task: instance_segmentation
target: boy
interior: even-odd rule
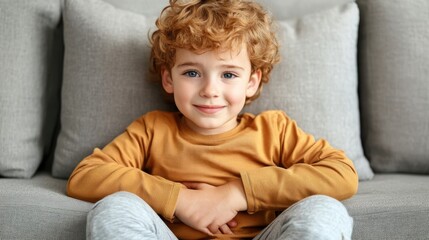
[[[245,105],[258,97],[262,84],[267,83],[273,66],[279,60],[278,47],[268,14],[256,3],[236,0],[177,1],[171,0],[169,6],[164,9],[156,23],[158,29],[151,36],[153,70],[159,74],[164,90],[173,97],[179,113],[172,113],[156,111],[145,114],[130,125],[127,130],[102,149],[96,149],[76,167],[69,180],[67,191],[70,196],[97,203],[88,215],[87,237],[97,239],[172,239],[233,238],[280,239],[347,239],[351,237],[352,221],[344,207],[337,201],[351,197],[357,190],[358,179],[352,163],[342,152],[333,148],[324,140],[315,141],[313,137],[301,131],[293,121],[281,111],[268,111],[255,116],[251,114],[239,114]]]

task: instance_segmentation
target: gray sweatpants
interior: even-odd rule
[[[106,197],[96,203],[88,215],[87,224],[87,239],[95,240],[116,239],[155,239],[160,240],[177,239],[171,231],[149,205],[139,197],[131,193],[125,192],[119,192]],[[315,195],[304,199],[296,203],[284,211],[254,239],[298,239],[302,240],[311,239],[325,240],[332,239],[351,239],[353,224],[353,219],[349,216],[347,211],[341,202],[329,197],[321,195]]]

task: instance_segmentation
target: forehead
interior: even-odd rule
[[[197,52],[182,48],[176,49],[175,58],[175,63],[180,64],[179,62],[187,61],[198,62],[216,61],[221,62],[234,62],[237,64],[250,64],[249,56],[248,55],[247,48],[242,44],[241,48],[235,49],[222,49],[208,50]]]

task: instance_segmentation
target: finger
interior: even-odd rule
[[[219,233],[218,232],[220,228],[220,227],[219,225],[211,224],[207,227],[209,231],[213,234]]]
[[[199,230],[206,234],[210,236],[213,236],[215,234],[213,233],[207,228],[205,229]]]
[[[230,221],[226,224],[231,228],[233,228],[237,226],[238,224],[236,220],[234,219]]]
[[[220,227],[220,231],[224,234],[233,234],[233,233],[227,224],[225,224]]]

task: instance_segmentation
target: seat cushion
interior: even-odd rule
[[[86,215],[93,204],[70,198],[65,195],[66,181],[53,178],[47,173],[38,173],[31,179],[12,179],[0,178],[0,239],[85,239],[85,235]]]
[[[39,173],[31,179],[0,179],[0,239],[85,239],[86,216],[93,204],[70,198],[65,195],[66,180],[54,179],[47,173]],[[427,226],[429,219],[429,176],[397,174],[376,174],[373,180],[360,182],[358,193],[352,198],[343,202],[354,219],[354,226],[353,239],[428,239],[429,233]]]
[[[429,230],[428,226],[429,220],[429,175],[384,174],[376,174],[373,180],[360,183],[357,195],[344,202],[354,220],[354,229],[353,240],[366,239],[429,239]]]

